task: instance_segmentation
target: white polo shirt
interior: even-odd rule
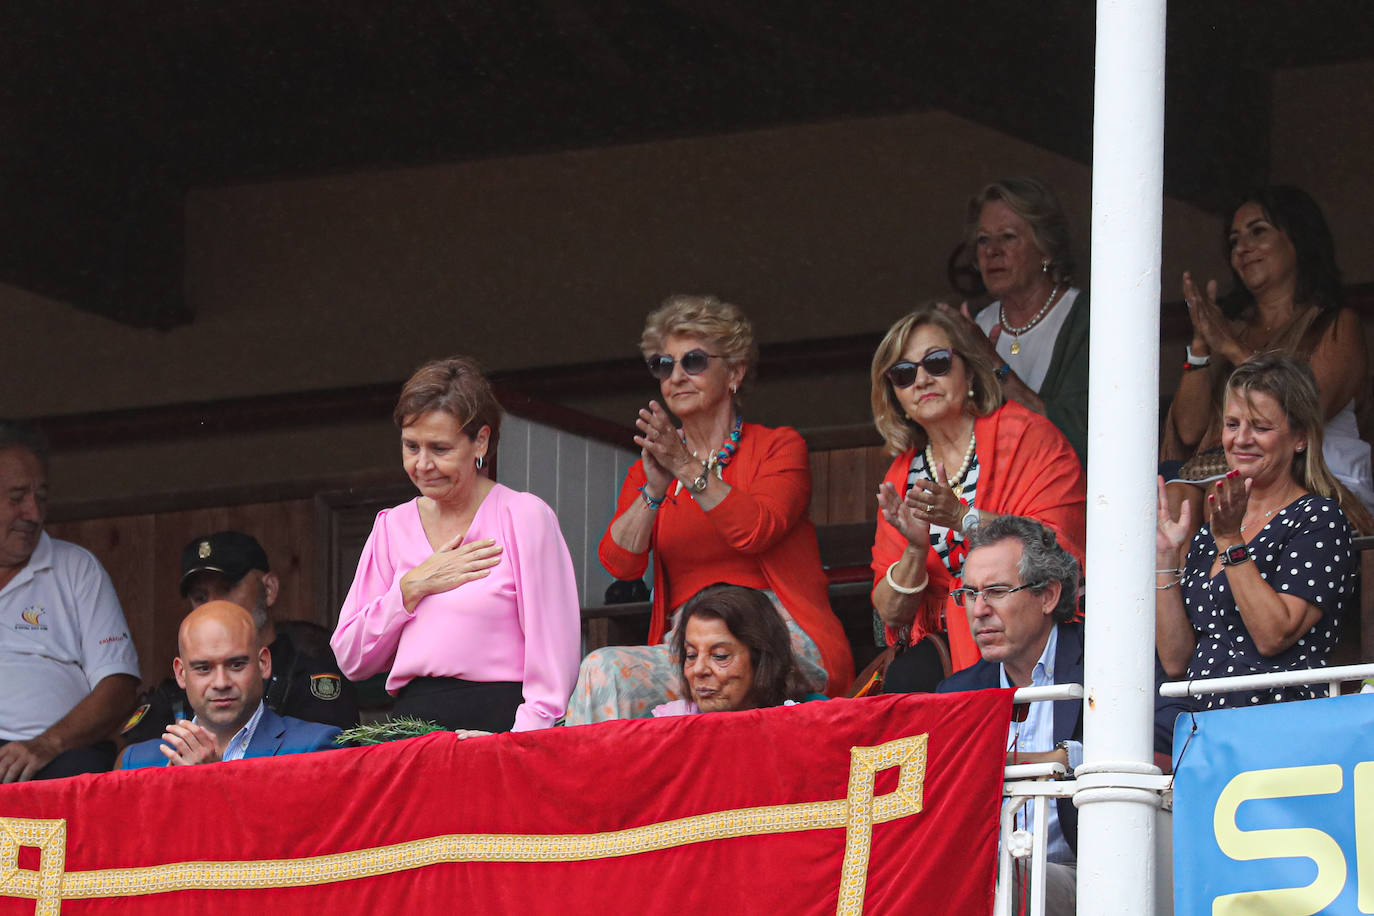
[[[49,537],[44,531],[26,567],[0,591],[0,740],[25,740],[41,734],[86,697],[100,680],[115,673],[141,677],[137,657],[122,610],[108,574],[90,552],[76,545]]]

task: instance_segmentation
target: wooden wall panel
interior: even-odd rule
[[[152,565],[155,516],[141,515],[47,525],[49,536],[77,544],[91,551],[101,562],[110,576],[130,627],[130,632],[143,672],[149,672],[159,656],[156,651],[158,638],[155,617],[155,596]]]
[[[170,674],[178,626],[189,608],[179,593],[180,549],[194,537],[232,527],[254,535],[262,542],[274,571],[282,579],[282,595],[273,611],[282,619],[301,618],[326,623],[323,606],[316,598],[314,512],[312,500],[286,501],[49,524],[50,535],[85,546],[102,562],[115,585],[138,653],[144,684],[154,684]]]
[[[877,509],[874,495],[891,460],[881,446],[815,452],[811,453],[812,485],[811,518],[816,525],[844,525],[876,520]]]
[[[894,458],[887,450],[885,446],[878,446],[865,449],[866,455],[865,478],[868,484],[867,497],[864,515],[864,519],[870,521],[876,521],[878,512],[875,495]]]
[[[830,451],[811,451],[808,457],[811,476],[811,499],[809,509],[809,517],[815,526],[823,526],[830,523],[829,508],[829,485]]]
[[[250,533],[258,539],[267,553],[272,570],[281,581],[281,589],[273,613],[277,620],[306,620],[328,626],[332,624],[332,617],[325,615],[317,595],[319,587],[315,580],[316,537],[313,499],[233,506],[229,511],[226,527]]]

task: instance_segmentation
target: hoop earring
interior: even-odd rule
[[[475,465],[476,469],[481,470],[485,464],[483,455],[478,455],[475,460]]]

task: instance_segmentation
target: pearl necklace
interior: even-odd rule
[[[1056,281],[1051,292],[1045,303],[1037,314],[1026,324],[1019,328],[1012,327],[1007,321],[1004,304],[999,305],[999,321],[1004,331],[1012,334],[1014,339],[1010,348],[1010,354],[1017,355],[1020,351],[1019,336],[1029,331],[1038,325],[1053,304],[1060,288]]]
[[[971,429],[968,444],[961,463],[955,475],[947,479],[956,497],[962,498],[962,486],[975,454],[976,439],[975,430]],[[926,471],[932,481],[935,480],[936,468],[936,463],[931,446],[928,442],[925,448]]]

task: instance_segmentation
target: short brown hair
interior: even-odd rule
[[[502,410],[478,362],[470,357],[455,356],[444,359],[434,360],[421,366],[404,385],[393,413],[393,421],[402,429],[424,414],[433,411],[443,411],[456,418],[465,434],[474,441],[483,425],[490,428],[488,449],[494,453],[499,438]]]
[[[751,383],[758,356],[758,350],[751,322],[739,307],[712,296],[686,295],[678,294],[669,297],[647,317],[640,343],[641,352],[645,358],[662,351],[666,339],[672,336],[688,336],[708,341],[731,369],[744,365],[745,372],[741,388]]]
[[[978,332],[976,326],[943,303],[931,301],[921,305],[893,325],[877,348],[871,367],[871,404],[876,428],[883,437],[890,452],[899,454],[914,446],[924,446],[927,440],[926,432],[906,415],[885,373],[888,368],[899,360],[915,330],[922,325],[934,325],[945,332],[950,341],[953,354],[963,361],[972,378],[973,397],[968,402],[975,417],[987,416],[1003,404],[1004,395],[993,365],[985,358],[983,348],[977,347],[971,335]]]
[[[982,209],[990,202],[1001,201],[1029,225],[1033,242],[1049,261],[1049,271],[1055,283],[1064,284],[1070,282],[1075,265],[1067,217],[1053,189],[1046,182],[1030,177],[1010,177],[989,183],[969,200],[966,221],[966,243],[976,252],[976,237]]]

